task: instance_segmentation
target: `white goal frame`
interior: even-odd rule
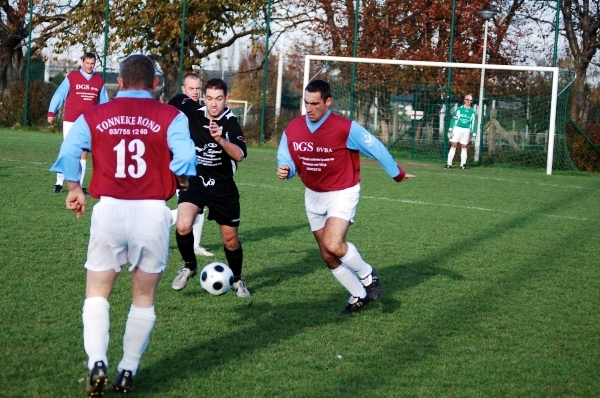
[[[227,100],[228,103],[243,104],[244,106],[243,116],[244,118],[243,123],[243,127],[247,126],[246,125],[248,111],[252,106],[252,104],[247,101],[243,100],[232,100],[231,99]]]
[[[479,69],[527,71],[552,72],[552,88],[550,110],[548,149],[546,171],[546,175],[551,175],[552,171],[554,152],[554,146],[556,126],[556,119],[558,96],[559,67],[543,67],[529,66],[507,65],[483,64],[459,63],[419,61],[379,59],[346,57],[311,55],[305,55],[304,79],[303,86],[305,88],[311,78],[310,73],[310,64],[311,60],[338,62],[379,64],[396,65],[422,66],[444,68],[458,68]],[[304,102],[302,102],[301,109],[303,114],[305,114]]]

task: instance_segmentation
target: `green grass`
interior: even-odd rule
[[[250,302],[230,294],[216,298],[203,293],[197,280],[179,293],[169,287],[181,263],[173,236],[168,269],[160,286],[156,306],[158,319],[131,395],[141,397],[576,397],[598,396],[600,363],[600,303],[598,245],[600,241],[600,175],[564,173],[547,177],[543,169],[475,167],[467,171],[442,169],[443,163],[398,161],[418,178],[397,185],[372,161],[363,162],[362,198],[348,238],[380,273],[385,292],[381,301],[350,317],[338,314],[349,296],[327,270],[318,253],[304,213],[303,188],[299,180],[277,181],[274,149],[249,148],[249,158],[240,164],[237,178],[242,200],[242,221],[240,232],[245,254],[245,277],[252,295]],[[85,261],[93,200],[80,221],[64,208],[65,195],[51,194],[55,176],[48,172],[63,138],[61,134],[0,130],[0,370],[0,397],[84,397],[85,357],[82,341],[81,309],[84,297]],[[111,337],[109,355],[111,378],[120,359],[123,328],[130,303],[130,275],[125,270],[120,277],[111,296]],[[206,222],[202,244],[216,252],[216,261],[225,261],[216,223]],[[111,389],[106,396],[118,396]]]

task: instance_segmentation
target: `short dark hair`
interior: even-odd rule
[[[155,64],[149,57],[141,54],[135,54],[127,57],[120,64],[120,71],[119,76],[122,77],[124,89],[153,90],[153,84],[156,73]]]
[[[331,87],[328,82],[319,79],[315,79],[310,81],[304,90],[313,93],[317,93],[317,92],[321,94],[322,99],[326,101],[327,99],[332,98],[332,91]]]
[[[212,78],[214,79],[210,79],[205,83],[204,90],[204,94],[206,94],[206,89],[211,89],[222,90],[226,98],[227,94],[227,85],[225,81],[219,78]]]
[[[188,78],[200,79],[200,78],[197,74],[189,72],[183,76],[182,82],[186,82],[184,81]]]
[[[85,52],[81,59],[82,59],[82,61],[86,59],[93,58],[95,62],[97,59],[96,54],[92,52]]]

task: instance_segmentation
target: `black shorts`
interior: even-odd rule
[[[189,177],[189,187],[187,191],[179,191],[178,203],[191,203],[197,206],[201,211],[206,207],[209,209],[208,220],[214,220],[220,225],[225,225],[235,227],[239,226],[240,220],[240,206],[239,193],[235,182],[232,178],[216,181],[212,179],[203,180],[202,177]]]

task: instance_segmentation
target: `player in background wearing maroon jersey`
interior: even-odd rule
[[[348,304],[341,312],[345,314],[357,312],[366,305],[381,298],[382,290],[378,273],[372,266],[364,261],[355,246],[345,240],[348,228],[353,221],[360,195],[360,163],[359,152],[377,160],[390,177],[399,182],[415,177],[403,171],[381,142],[356,122],[333,113],[328,109],[333,103],[331,87],[325,80],[313,80],[305,87],[304,98],[306,114],[293,119],[284,130],[278,150],[278,179],[290,179],[297,173],[306,187],[305,204],[310,226],[320,249],[321,255],[334,276],[351,294]]]
[[[157,287],[167,264],[172,216],[166,201],[174,195],[177,187],[183,192],[188,189],[188,176],[195,176],[197,162],[194,145],[191,139],[186,116],[173,107],[154,100],[152,94],[158,82],[154,62],[146,55],[131,55],[121,62],[118,80],[120,90],[113,101],[90,108],[74,122],[71,133],[64,140],[57,160],[50,170],[65,174],[69,191],[66,201],[67,209],[74,210],[78,219],[85,211],[87,202],[79,181],[81,169],[78,159],[83,151],[93,150],[93,173],[89,190],[92,197],[101,199],[93,208],[86,265],[87,270],[86,297],[83,307],[83,337],[89,372],[86,387],[87,396],[102,396],[108,379],[109,307],[108,297],[123,266],[127,263],[132,274],[132,304],[128,314],[123,340],[123,356],[117,367],[117,374],[112,386],[119,391],[126,392],[131,390],[141,357],[146,348],[156,319],[154,304]]]
[[[109,100],[103,79],[99,75],[94,73],[94,69],[96,61],[96,54],[87,51],[82,58],[82,69],[70,72],[57,89],[51,100],[47,116],[48,123],[52,125],[56,113],[64,101],[65,105],[63,120],[63,140],[67,136],[75,120],[90,107],[99,104],[105,103]],[[82,153],[80,162],[83,170],[80,177],[80,183],[83,187],[88,151]],[[61,193],[64,181],[64,174],[58,173],[53,193]],[[85,187],[83,192],[87,193]]]
[[[211,257],[215,255],[200,244],[204,224],[205,212],[205,208],[201,213],[196,216],[192,227],[192,231],[194,239],[194,253],[198,255]],[[199,77],[193,73],[186,73],[183,77],[183,82],[181,87],[182,93],[194,101],[199,102],[201,90],[201,82]],[[176,209],[172,210],[173,218],[173,224],[175,225],[177,221],[178,211]]]

